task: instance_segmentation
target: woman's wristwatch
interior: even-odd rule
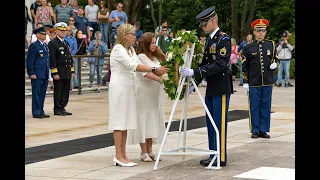
[[[153,73],[158,71],[158,68],[156,67],[152,67],[152,71]]]

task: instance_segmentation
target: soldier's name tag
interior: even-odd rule
[[[64,47],[59,47],[59,50],[64,50]]]
[[[253,54],[252,52],[252,55],[256,55],[257,53],[258,52],[254,52]]]
[[[39,53],[43,53],[43,50],[39,50]]]
[[[61,51],[61,54],[64,54],[64,51]]]
[[[267,55],[270,55],[271,54],[269,49],[268,51],[267,49]]]

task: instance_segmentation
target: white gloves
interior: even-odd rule
[[[194,91],[195,87],[192,85],[190,86],[189,87],[189,95]]]
[[[247,90],[248,91],[249,91],[249,87],[248,83],[244,83],[243,86],[243,88]]]
[[[193,76],[194,74],[194,73],[193,69],[187,68],[185,67],[180,70],[180,75],[185,76]]]
[[[270,65],[270,69],[273,70],[277,67],[277,64],[275,62]]]

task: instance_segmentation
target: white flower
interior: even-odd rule
[[[183,38],[181,37],[177,37],[179,38],[174,38],[172,41],[172,42],[177,41],[179,41]]]
[[[185,31],[186,33],[190,33],[192,31]]]
[[[168,74],[166,73],[162,75],[161,79],[164,81],[170,80],[169,79]]]
[[[168,63],[170,60],[170,58],[167,57],[166,60]]]
[[[170,60],[171,60],[173,56],[173,52],[169,52],[167,56]]]

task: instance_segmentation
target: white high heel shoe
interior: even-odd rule
[[[131,164],[135,166],[137,166],[137,163],[131,162],[128,163]]]
[[[113,160],[113,165],[116,166],[129,167],[133,167],[134,165],[130,163],[123,163],[116,159],[116,157],[114,157]]]

